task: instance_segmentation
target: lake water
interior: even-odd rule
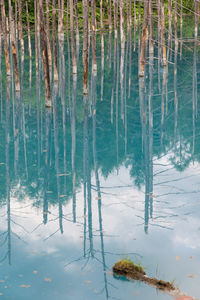
[[[44,104],[44,91],[42,75],[36,77],[34,62],[32,70],[32,79],[29,83],[29,67],[28,52],[25,58],[22,95],[15,95],[12,82],[1,76],[0,149],[0,210],[1,222],[0,245],[0,299],[18,300],[29,299],[90,300],[117,299],[124,300],[135,299],[140,300],[171,299],[173,298],[142,283],[115,279],[111,273],[112,267],[117,260],[128,257],[144,267],[148,275],[171,281],[184,292],[195,297],[199,297],[200,263],[200,138],[199,103],[197,95],[199,91],[198,50],[192,41],[180,45],[178,52],[169,52],[169,67],[163,68],[158,58],[160,51],[155,43],[155,59],[147,58],[145,79],[138,79],[138,57],[137,34],[134,48],[134,36],[128,38],[124,52],[120,50],[120,42],[115,40],[113,34],[104,34],[105,49],[103,58],[101,51],[101,35],[97,34],[97,56],[98,68],[97,77],[89,72],[89,96],[82,98],[82,42],[80,41],[78,68],[78,77],[73,77],[69,63],[68,45],[66,40],[63,54],[61,44],[58,59],[60,73],[59,84],[52,86],[52,110],[46,110]],[[5,74],[4,60],[2,62],[2,74]]]

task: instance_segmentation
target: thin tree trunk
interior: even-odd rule
[[[108,14],[109,24],[109,30],[112,31],[112,11],[111,0],[109,0]],[[91,0],[93,1],[95,0]]]
[[[54,81],[58,81],[58,72],[57,55],[57,40],[56,23],[56,0],[53,0],[53,57],[54,73]]]
[[[74,29],[74,18],[73,13],[74,15],[73,6],[73,0],[70,0],[70,20],[71,36],[71,40],[72,56],[72,62],[73,70],[73,74],[77,74],[77,67],[75,46]]]
[[[19,70],[18,62],[17,51],[15,35],[15,31],[13,15],[13,10],[11,4],[11,0],[9,0],[9,11],[10,29],[10,34],[12,50],[14,64],[15,80],[15,88],[17,92],[20,92],[20,87]]]
[[[140,53],[139,70],[139,76],[142,77],[144,76],[145,65],[146,59],[146,52],[147,34],[148,16],[148,6],[149,6],[147,1],[145,1],[144,4],[144,10],[143,23],[143,27],[141,41]]]
[[[100,0],[100,23],[101,31],[103,31],[103,0]]]
[[[97,0],[91,0],[91,4],[92,18],[92,25],[91,23],[92,27],[92,71],[95,72],[97,71],[97,67],[96,54],[96,14],[95,16],[96,12],[96,5],[95,1]]]
[[[51,42],[50,36],[49,19],[49,0],[46,0],[46,28],[47,38],[48,54],[49,66],[50,76],[50,80],[51,82],[52,74],[52,59]]]
[[[5,62],[6,64],[6,72],[7,76],[10,76],[11,74],[10,66],[9,55],[8,42],[7,31],[6,20],[5,9],[5,5],[4,0],[1,0],[1,10],[2,26],[3,35],[4,45]]]
[[[124,0],[120,0],[120,26],[121,42],[121,47],[124,48],[125,46],[125,39],[124,24]]]
[[[29,53],[29,57],[30,61],[32,59],[32,55],[31,42],[30,26],[29,17],[28,6],[28,2],[26,0],[26,8],[27,20],[28,34],[28,43]]]
[[[166,53],[165,38],[165,23],[164,8],[164,0],[161,0],[161,27],[162,41],[163,57],[163,66],[166,66]]]
[[[18,8],[17,1],[15,1],[15,24],[18,24]],[[15,30],[16,41],[17,39],[18,41],[18,29],[16,25]]]
[[[76,25],[76,38],[77,48],[79,44],[79,26],[78,11],[78,0],[75,0],[74,7],[75,11]]]
[[[174,15],[174,28],[175,44],[175,52],[179,51],[178,50],[178,41],[177,28],[177,24],[178,12],[177,10],[178,0],[175,0],[175,4]]]
[[[195,0],[195,33],[194,31],[195,41],[197,39],[198,35],[198,24],[199,14],[198,16],[199,12],[199,1],[197,0]]]
[[[182,58],[182,52],[183,40],[182,42],[183,34],[183,0],[181,0],[181,4],[179,5],[181,5],[180,10],[180,36],[181,40],[180,45],[180,58]]]
[[[83,88],[83,94],[86,95],[88,94],[88,0],[83,0],[83,30],[84,34],[83,41],[83,67],[84,71]]]
[[[36,73],[38,73],[38,42],[37,27],[37,22],[35,22],[35,57],[36,69]],[[34,0],[34,10],[35,20],[37,17],[37,0]]]
[[[23,65],[24,59],[24,44],[23,33],[22,18],[22,5],[21,1],[23,0],[18,0],[19,2],[18,1],[19,13],[19,37],[21,49],[21,59]]]
[[[51,89],[50,85],[49,68],[48,54],[47,45],[47,37],[46,32],[44,26],[44,14],[43,9],[42,0],[39,0],[40,18],[41,37],[42,47],[43,68],[44,74],[45,92],[45,103],[46,107],[51,107]]]
[[[171,44],[172,36],[172,11],[171,0],[168,0],[168,18],[169,22],[168,29],[168,49],[167,56],[167,60],[169,60],[169,56]]]
[[[118,23],[117,25],[118,19],[118,15],[117,17],[118,12],[118,8],[116,7],[118,7],[117,2],[119,0],[113,0],[114,2],[114,24],[115,38],[117,37],[117,33],[118,29],[117,27]]]
[[[149,32],[150,30],[149,39],[149,54],[152,54],[153,56],[154,50],[153,34],[153,17],[152,4],[152,0],[149,0],[149,25],[150,29]]]

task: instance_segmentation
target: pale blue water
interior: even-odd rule
[[[98,67],[97,80],[89,73],[89,99],[82,98],[82,42],[80,46],[78,76],[73,90],[73,75],[69,73],[67,43],[65,43],[64,61],[67,67],[63,69],[62,53],[59,54],[60,78],[58,86],[53,88],[53,110],[45,110],[42,76],[36,78],[34,65],[31,86],[29,88],[29,66],[28,55],[25,60],[24,81],[24,88],[20,97],[16,97],[11,85],[3,75],[2,84],[0,135],[1,142],[0,151],[0,214],[1,218],[0,255],[0,287],[1,299],[17,300],[30,299],[88,300],[119,299],[123,300],[136,299],[160,300],[173,298],[142,283],[117,280],[111,275],[111,268],[118,259],[128,257],[143,265],[148,275],[175,282],[181,291],[198,298],[200,294],[199,280],[200,276],[200,172],[199,101],[198,96],[199,88],[198,59],[194,59],[194,44],[183,47],[182,60],[177,53],[177,79],[173,76],[176,69],[174,54],[170,59],[168,71],[158,67],[158,59],[154,60],[152,74],[152,93],[150,93],[150,69],[147,65],[145,80],[138,80],[137,57],[137,49],[125,47],[123,72],[124,76],[123,85],[120,80],[120,65],[123,60],[112,35],[109,43],[109,36],[105,34],[104,72],[103,85],[101,77],[101,47],[97,50]],[[4,62],[1,70],[4,75]],[[97,39],[99,46],[100,38],[98,34]]]

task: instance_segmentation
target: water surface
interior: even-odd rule
[[[137,38],[134,45],[129,35],[126,44],[125,51],[120,52],[120,41],[114,39],[113,34],[104,34],[105,50],[103,57],[100,45],[101,36],[97,35],[97,51],[98,69],[97,76],[89,74],[89,97],[82,97],[82,46],[80,42],[78,77],[72,76],[67,43],[59,48],[59,83],[52,86],[52,110],[46,110],[44,106],[44,92],[42,75],[36,76],[34,62],[31,83],[29,79],[29,62],[27,53],[24,66],[23,90],[20,96],[14,93],[13,81],[2,76],[0,134],[1,143],[0,152],[0,186],[1,190],[0,205],[1,224],[0,251],[0,291],[2,299],[74,299],[88,300],[119,299],[123,300],[134,299],[171,299],[171,297],[157,291],[153,288],[142,283],[117,280],[111,275],[111,268],[118,259],[127,257],[143,265],[148,275],[172,281],[183,291],[192,296],[198,297],[200,293],[199,283],[200,275],[200,218],[199,214],[200,202],[199,186],[200,174],[200,152],[198,87],[198,48],[192,43],[183,44],[182,53],[169,52],[169,66],[163,69],[160,59],[148,59],[145,78],[138,80],[138,55]],[[159,56],[159,49],[155,47],[155,57]],[[6,72],[2,63],[2,75]]]

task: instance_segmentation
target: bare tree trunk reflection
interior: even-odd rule
[[[10,197],[10,168],[9,164],[10,160],[9,157],[10,137],[9,131],[10,115],[10,79],[8,76],[7,81],[7,88],[6,107],[6,143],[5,147],[6,165],[6,188],[7,208],[7,233],[8,251],[7,253],[9,265],[11,265],[11,216]]]
[[[54,135],[54,140],[55,158],[55,165],[56,175],[57,193],[57,199],[59,206],[59,224],[61,235],[63,232],[63,225],[62,221],[63,215],[62,203],[62,199],[60,196],[61,193],[60,192],[61,189],[60,184],[60,176],[59,157],[59,145],[58,134],[59,130],[58,117],[58,104],[56,100],[58,93],[58,87],[57,83],[54,83],[53,98],[53,117]]]
[[[71,117],[71,127],[72,145],[72,152],[71,156],[72,162],[72,168],[73,186],[73,222],[76,222],[76,168],[75,164],[76,148],[76,104],[77,86],[77,75],[75,74],[73,74],[73,89],[72,98]]]
[[[52,113],[50,109],[46,109],[45,113],[46,117],[46,121],[45,122],[46,126],[45,133],[46,134],[45,141],[45,151],[46,149],[45,156],[45,167],[44,186],[44,192],[43,211],[43,223],[46,224],[48,219],[48,192],[49,186],[50,168],[50,159],[51,143],[51,139]]]

